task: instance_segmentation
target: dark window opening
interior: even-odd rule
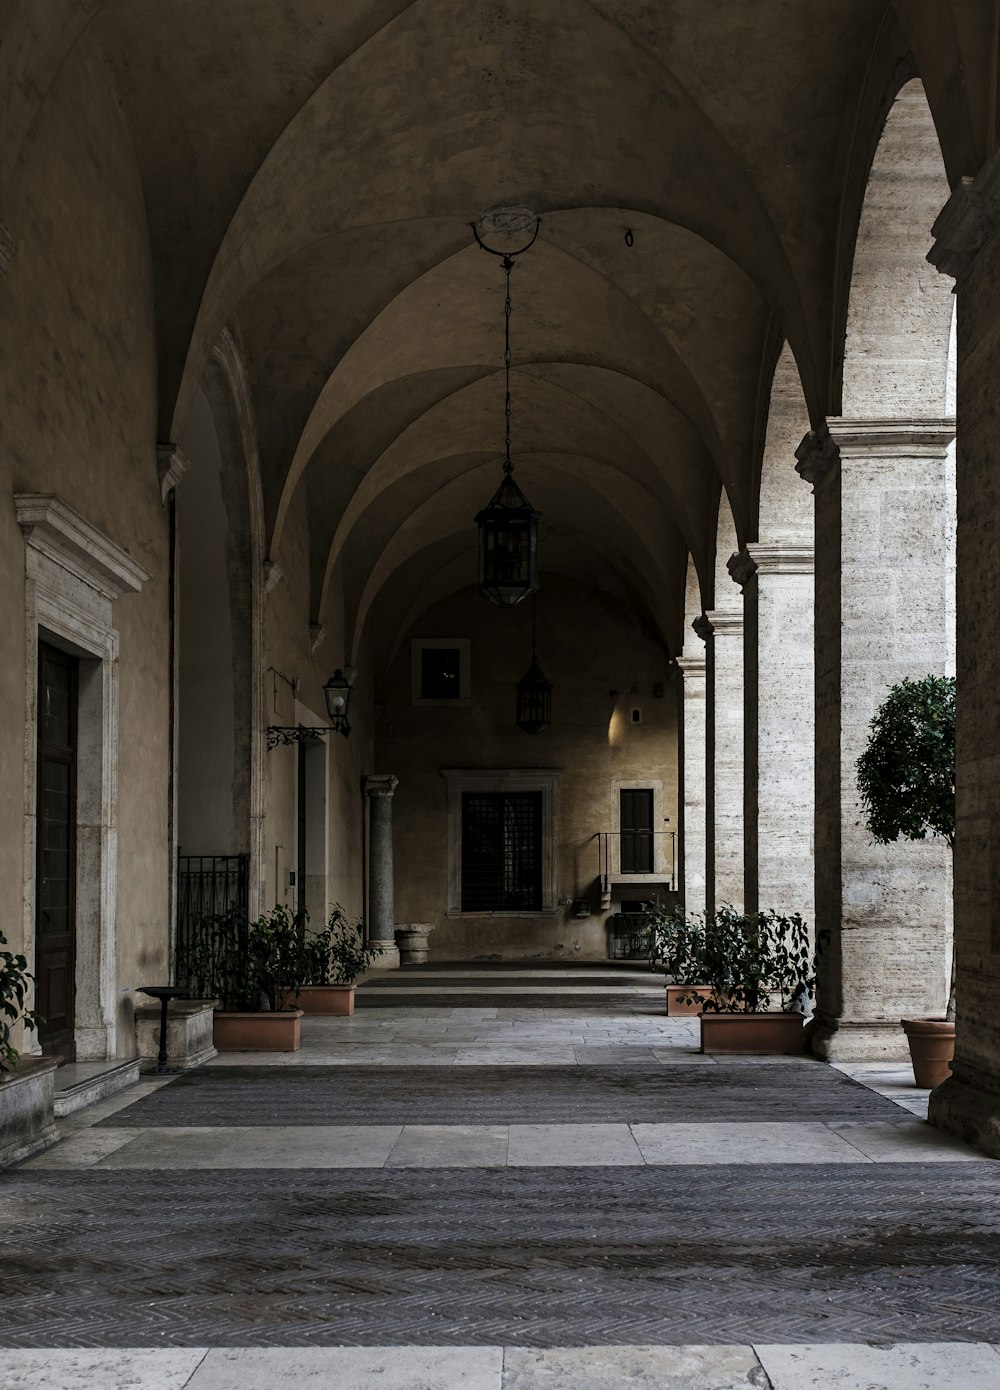
[[[540,911],[542,906],[542,792],[521,793],[464,793],[462,797],[462,912],[517,911]]]
[[[460,698],[460,651],[456,648],[424,648],[421,653],[421,699],[445,699]]]
[[[623,874],[634,873],[652,873],[654,866],[653,843],[653,791],[649,789],[621,789],[620,794],[620,869]]]

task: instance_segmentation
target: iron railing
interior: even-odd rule
[[[215,962],[209,959],[219,944],[216,932],[205,930],[205,922],[226,914],[241,915],[245,921],[248,905],[248,855],[180,855],[178,859],[177,926],[175,945],[174,982],[192,991],[192,997],[201,997],[205,990],[204,980]]]
[[[641,960],[648,961],[652,952],[652,930],[650,916],[646,913],[613,913],[606,919],[609,931],[608,954],[611,960]]]

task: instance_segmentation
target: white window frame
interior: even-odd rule
[[[411,704],[415,706],[448,707],[467,705],[471,702],[471,639],[451,637],[425,637],[411,639]],[[448,649],[457,650],[459,654],[459,693],[457,697],[447,698],[425,698],[422,694],[422,653],[428,649]]]

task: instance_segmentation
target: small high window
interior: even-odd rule
[[[413,704],[439,704],[468,701],[470,694],[470,640],[466,638],[422,638],[411,641],[411,699]]]

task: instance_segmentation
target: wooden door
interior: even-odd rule
[[[56,648],[40,643],[38,707],[37,853],[36,876],[36,953],[37,1009],[46,1021],[39,1026],[39,1040],[44,1053],[75,1056],[74,1023],[76,935],[75,925],[76,827],[77,660]]]
[[[622,789],[620,793],[620,869],[623,874],[652,874],[654,865],[652,820],[653,816],[653,791],[649,789]]]

